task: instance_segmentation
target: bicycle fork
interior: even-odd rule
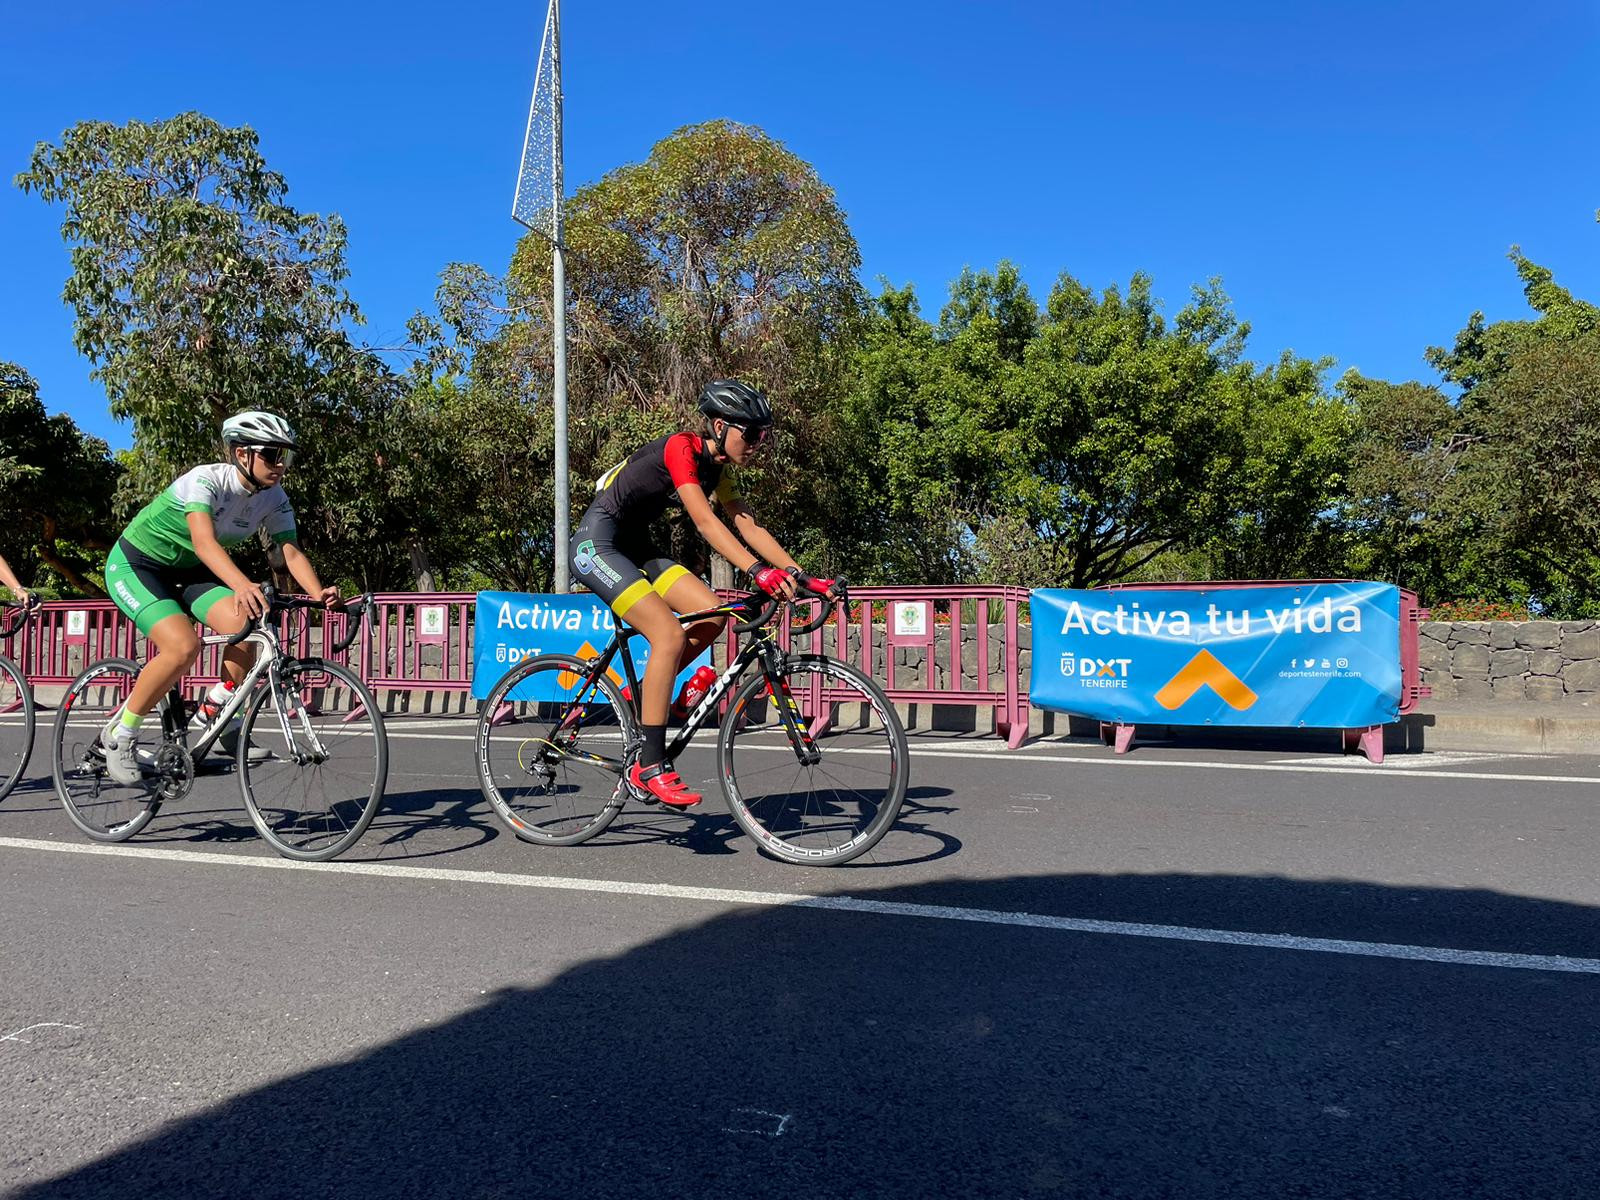
[[[270,668],[269,685],[273,691],[274,707],[290,758],[298,767],[326,762],[328,755],[311,721],[307,707],[297,691],[292,690],[285,681],[276,663]],[[291,711],[304,738],[297,741],[291,721]],[[309,754],[299,748],[303,745],[309,747]]]
[[[802,765],[813,766],[820,762],[821,755],[801,707],[788,686],[787,680],[781,672],[782,658],[781,652],[770,646],[764,649],[762,657],[768,690],[797,759]]]

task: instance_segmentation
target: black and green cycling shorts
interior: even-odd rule
[[[134,621],[141,632],[148,636],[155,625],[168,616],[186,614],[203,623],[209,624],[209,615],[217,602],[232,595],[232,591],[203,566],[187,568],[161,564],[124,538],[120,538],[108,556],[105,577],[106,590],[120,610]]]
[[[648,543],[621,536],[610,514],[591,508],[582,518],[569,543],[569,562],[573,578],[604,599],[617,618],[622,619],[638,600],[652,592],[664,596],[673,584],[691,573],[687,568],[661,553]]]

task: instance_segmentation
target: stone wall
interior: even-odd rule
[[[1420,627],[1419,649],[1423,683],[1432,689],[1434,698],[1553,702],[1572,697],[1590,698],[1600,695],[1600,625],[1592,621],[1529,621],[1525,622],[1425,622]]]

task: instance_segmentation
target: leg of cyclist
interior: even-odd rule
[[[715,607],[719,602],[718,597],[703,581],[675,562],[654,578],[653,586],[675,613],[695,612]],[[686,643],[677,666],[678,672],[717,640],[726,625],[727,617],[710,617],[686,627]],[[647,576],[651,573],[651,563],[643,566]]]
[[[198,620],[219,634],[231,636],[244,628],[248,621],[238,610],[231,590],[222,584],[194,586],[185,592],[185,604]],[[197,719],[201,726],[208,725],[253,664],[257,648],[247,642],[225,648],[221,663],[222,680],[213,686],[202,703]],[[214,746],[218,752],[231,758],[236,755],[243,718],[242,707],[228,723]],[[248,761],[253,764],[264,762],[272,757],[271,752],[251,742],[247,750]]]
[[[126,702],[102,732],[101,741],[107,753],[107,772],[113,780],[126,786],[139,782],[140,774],[137,752],[138,731],[145,717],[190,668],[199,654],[199,640],[181,603],[181,584],[135,553],[130,559],[126,542],[119,540],[108,555],[105,579],[108,591],[120,610],[133,620],[155,652],[137,677]]]
[[[640,705],[642,730],[645,740],[638,761],[630,767],[630,782],[663,803],[676,807],[689,807],[699,803],[703,797],[687,788],[665,757],[665,734],[673,684],[687,639],[683,627],[667,601],[653,591],[646,591],[627,607],[625,619],[650,641],[650,656],[641,685]]]
[[[680,566],[675,565],[655,580],[656,590],[663,595],[670,607],[677,613],[703,611],[716,606],[719,602],[715,593],[701,580]],[[713,617],[700,620],[686,627],[686,643],[677,664],[679,673],[716,642],[726,625],[726,617]],[[706,665],[699,668],[684,685],[682,691],[674,700],[670,711],[673,717],[681,721],[687,717],[715,681],[717,673],[713,667]]]
[[[616,529],[608,517],[591,507],[572,536],[568,551],[575,578],[608,603],[618,621],[625,621],[647,637],[651,653],[638,696],[644,744],[638,759],[627,767],[628,782],[639,794],[674,807],[688,807],[701,802],[702,796],[687,789],[665,758],[665,732],[676,665],[687,640],[682,625],[636,563],[642,560],[657,561],[645,546],[618,546]]]
[[[146,716],[195,663],[200,649],[199,640],[188,617],[180,612],[173,612],[154,622],[146,632],[149,643],[155,647],[156,653],[139,673],[126,702],[103,731],[101,738],[107,754],[107,772],[114,781],[125,785],[138,783],[140,776],[137,748],[139,730]]]

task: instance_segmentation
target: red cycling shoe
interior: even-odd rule
[[[701,803],[703,796],[689,790],[680,777],[665,761],[646,767],[635,761],[628,769],[627,778],[630,785],[643,796],[673,808],[687,808]]]

